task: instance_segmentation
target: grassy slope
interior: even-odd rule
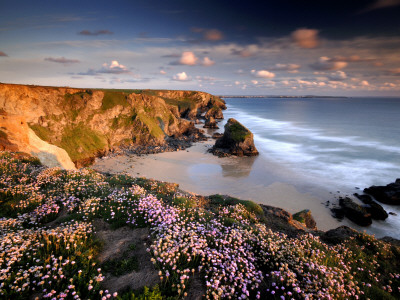
[[[134,299],[132,294],[148,293],[146,297],[142,294],[139,299],[179,299],[190,289],[194,273],[199,275],[208,296],[261,298],[278,299],[282,296],[297,299],[330,297],[334,299],[352,298],[391,299],[399,298],[400,273],[400,250],[363,233],[337,245],[327,245],[314,235],[304,233],[290,239],[283,233],[269,231],[264,223],[262,209],[256,203],[216,195],[209,198],[190,198],[180,195],[175,184],[168,184],[125,175],[105,176],[90,170],[70,171],[42,168],[36,159],[23,157],[7,152],[0,152],[0,212],[4,218],[0,220],[0,267],[2,274],[0,281],[0,298],[26,299],[33,294],[44,296],[54,290],[52,297],[72,298],[72,292],[82,298],[99,299],[106,294],[101,284],[101,278],[109,273],[131,271],[137,268],[136,260],[126,258],[109,265],[100,265],[96,258],[101,249],[93,234],[93,222],[99,218],[110,224],[114,229],[126,226],[133,228],[149,227],[151,235],[149,250],[160,273],[161,285],[150,290],[122,292],[116,297],[122,299]],[[46,224],[52,224],[53,230],[45,229]],[[114,265],[119,265],[121,270],[115,270]]]

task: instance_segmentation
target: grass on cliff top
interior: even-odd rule
[[[141,121],[146,127],[151,136],[155,138],[156,139],[158,139],[165,136],[164,132],[163,131],[160,127],[160,124],[158,124],[158,120],[156,118],[152,118],[144,114],[140,113],[139,113],[136,118],[136,120]]]
[[[54,134],[53,133],[48,127],[45,127],[38,124],[29,124],[29,126],[35,133],[39,138],[47,142],[50,142]]]
[[[232,139],[236,142],[243,142],[249,135],[250,137],[250,132],[243,126],[240,123],[236,122],[229,126],[231,133],[231,135]]]
[[[281,232],[273,232],[267,229],[256,214],[260,211],[256,204],[231,197],[213,196],[209,199],[214,207],[211,211],[197,203],[197,198],[183,197],[176,185],[122,175],[104,175],[88,169],[69,171],[54,168],[48,169],[37,164],[35,160],[7,152],[0,152],[0,191],[8,197],[0,197],[0,211],[7,213],[0,220],[0,267],[2,271],[0,290],[0,299],[30,299],[34,294],[44,298],[85,299],[99,299],[103,297],[121,299],[183,299],[189,291],[196,275],[209,299],[400,299],[400,249],[366,234],[359,234],[336,245],[325,244],[317,235],[301,233],[294,237],[290,237]],[[150,257],[141,259],[151,259],[160,279],[159,285],[141,292],[120,291],[118,296],[112,286],[107,290],[102,284],[102,276],[107,276],[97,258],[102,246],[93,233],[98,230],[93,224],[98,218],[108,223],[111,228],[127,227],[133,229],[148,227],[150,234],[147,246]],[[136,269],[135,252],[130,257],[122,255],[123,259],[103,266],[111,273],[117,271],[119,275]]]
[[[107,146],[107,141],[106,137],[101,134],[94,131],[84,125],[81,123],[74,127],[69,127],[65,128],[62,136],[61,141],[58,146],[66,150],[72,160],[75,161],[93,156],[97,151],[105,149]]]
[[[127,101],[126,94],[123,92],[116,92],[106,91],[105,93],[104,91],[104,96],[102,102],[101,111],[105,111],[114,107],[118,105],[125,107],[129,106],[129,105]]]

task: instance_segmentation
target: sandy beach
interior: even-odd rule
[[[327,190],[317,189],[312,193],[303,191],[301,187],[286,183],[291,180],[296,181],[295,175],[279,166],[265,160],[262,156],[256,157],[233,157],[219,158],[207,152],[214,142],[214,139],[203,143],[198,143],[186,150],[175,152],[168,152],[141,156],[127,155],[97,159],[92,168],[101,172],[118,173],[126,173],[136,177],[152,178],[158,180],[178,183],[183,190],[203,195],[220,194],[225,194],[244,199],[248,199],[260,203],[283,208],[291,213],[295,213],[304,209],[310,208],[320,230],[327,230],[342,225],[346,225],[346,221],[340,222],[331,217],[329,210],[324,203],[334,197]],[[271,170],[266,177],[265,168]]]

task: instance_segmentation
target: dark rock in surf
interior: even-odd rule
[[[345,197],[346,198],[340,198],[339,200],[339,204],[342,208],[346,217],[355,223],[361,226],[368,226],[372,224],[372,219],[371,215],[366,209],[349,198]]]
[[[372,196],[378,201],[382,203],[393,205],[400,205],[400,179],[396,179],[396,181],[385,186],[372,186],[368,188],[364,189],[364,193],[366,193]]]
[[[206,119],[205,126],[204,124],[203,128],[218,129],[219,127],[218,128],[216,120],[212,117],[208,117],[210,118]]]
[[[388,214],[383,207],[372,199],[371,196],[367,195],[360,195],[356,193],[353,195],[355,196],[365,204],[364,208],[370,213],[373,219],[378,220],[384,220],[388,218]]]

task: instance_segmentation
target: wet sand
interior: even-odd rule
[[[224,194],[282,208],[292,213],[305,209],[310,209],[317,223],[318,229],[327,230],[342,225],[348,225],[331,217],[329,209],[323,203],[333,197],[327,190],[315,189],[310,193],[302,190],[301,184],[292,184],[287,182],[299,180],[296,176],[280,166],[266,160],[261,155],[257,157],[235,157],[219,158],[207,152],[208,148],[213,144],[214,139],[203,143],[198,143],[185,151],[171,152],[140,156],[129,155],[98,159],[93,166],[95,170],[112,173],[127,173],[133,176],[151,178],[158,180],[178,183],[183,190],[203,195]]]

